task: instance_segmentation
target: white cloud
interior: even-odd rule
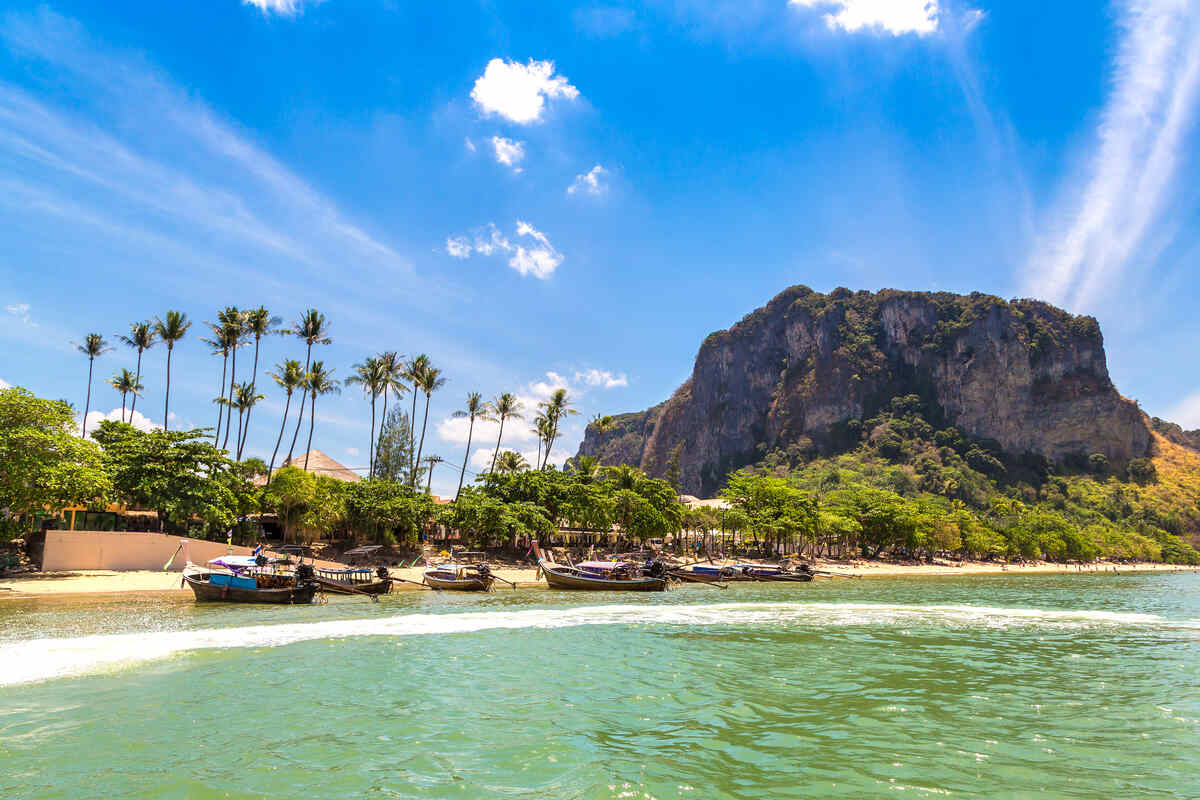
[[[501,136],[493,136],[490,141],[493,147],[494,155],[497,162],[511,168],[518,173],[523,170],[519,165],[525,156],[524,142],[511,140]]]
[[[1200,391],[1196,391],[1186,397],[1164,415],[1165,420],[1179,424],[1186,430],[1200,429]]]
[[[473,141],[467,136],[464,141],[466,149],[471,153],[475,153],[477,150],[477,148]]]
[[[609,173],[598,163],[589,172],[577,175],[574,180],[567,188],[567,193],[571,195],[581,192],[597,196],[607,192],[607,183],[603,182],[603,177]]]
[[[5,389],[12,388],[12,385],[0,378],[0,389]]]
[[[301,12],[306,4],[306,0],[243,0],[243,5],[253,5],[266,14],[274,13],[283,16],[293,16]],[[307,0],[308,3],[315,4],[323,0]]]
[[[1058,227],[1047,232],[1028,263],[1027,292],[1078,310],[1092,304],[1104,291],[1125,291],[1127,270],[1152,267],[1160,247],[1172,237],[1165,217],[1172,209],[1169,202],[1178,186],[1179,161],[1188,154],[1185,137],[1194,124],[1200,85],[1200,5],[1176,0],[1149,0],[1129,6],[1120,21],[1124,34],[1116,53],[1114,85],[1098,127],[1098,146],[1082,184],[1065,187],[1066,212]]]
[[[446,238],[446,252],[454,258],[465,259],[474,254],[488,256],[498,253],[509,254],[508,265],[523,275],[531,275],[540,279],[548,279],[564,260],[564,256],[552,245],[547,236],[524,221],[518,220],[516,224],[516,237],[524,237],[515,242],[504,236],[494,224],[490,223],[485,230],[475,234],[472,239],[457,234]]]
[[[345,448],[345,453],[350,456],[355,457],[359,456],[360,452],[358,448],[352,447]]]
[[[593,387],[601,387],[607,389],[629,386],[626,374],[615,375],[610,372],[593,368],[588,370],[575,373],[575,381]]]
[[[544,380],[538,380],[531,383],[529,388],[533,395],[539,400],[547,400],[557,389],[569,389],[570,385],[567,379],[559,373],[552,371],[546,371]]]
[[[939,8],[937,0],[789,0],[789,5],[810,8],[828,9],[823,17],[829,28],[855,32],[865,29],[880,29],[896,36],[911,33],[922,35],[932,33],[938,29],[938,18]]]
[[[105,420],[120,422],[122,417],[122,409],[118,407],[106,413],[98,410],[88,411],[86,428],[89,434],[96,429],[101,421]],[[127,422],[138,430],[149,431],[161,429],[161,425],[152,421],[139,411],[134,411],[131,419],[128,408],[124,413]],[[172,413],[172,418],[176,416]]]
[[[516,62],[493,58],[487,65],[483,74],[477,79],[471,92],[472,99],[485,114],[497,114],[517,124],[528,124],[540,121],[547,99],[560,97],[573,101],[580,92],[563,77],[554,75],[554,61],[529,61],[525,66]]]
[[[27,303],[17,303],[4,306],[6,312],[19,319],[24,323],[28,325],[35,325],[30,316],[31,306]]]

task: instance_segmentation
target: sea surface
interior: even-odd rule
[[[507,590],[484,596],[426,592],[391,595],[378,604],[351,597],[307,607],[201,606],[184,599],[37,600],[0,602],[0,798],[784,798],[909,796],[1127,798],[1200,797],[1200,574],[1182,573],[841,580],[782,585],[686,586],[659,596]]]

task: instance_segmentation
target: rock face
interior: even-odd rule
[[[604,425],[590,424],[579,452],[605,463],[629,463],[662,477],[673,452],[677,451],[683,492],[707,496],[719,488],[728,472],[758,460],[773,449],[791,449],[825,455],[856,446],[862,424],[894,397],[915,394],[923,399],[930,416],[1013,456],[1037,455],[1058,462],[1100,453],[1117,464],[1148,454],[1151,438],[1145,418],[1135,404],[1121,397],[1109,379],[1101,334],[1095,318],[1074,316],[1047,304],[1030,300],[1005,301],[994,296],[884,291],[876,293],[837,289],[826,296],[803,286],[790,288],[728,330],[710,334],[699,349],[692,375],[666,402],[646,411],[609,418]]]

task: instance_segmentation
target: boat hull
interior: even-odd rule
[[[489,591],[494,583],[494,578],[490,576],[484,576],[456,579],[444,578],[426,573],[423,577],[426,584],[436,590],[465,591]]]
[[[321,586],[314,581],[302,582],[293,587],[273,589],[250,589],[231,586],[222,586],[214,585],[200,577],[185,574],[183,578],[185,582],[192,590],[197,602],[221,602],[265,604],[310,604]]]
[[[541,568],[550,588],[557,589],[583,591],[640,591],[644,592],[665,591],[669,582],[667,577],[643,577],[626,580],[619,580],[570,574],[558,570],[554,567],[543,563]]]
[[[315,579],[319,584],[322,590],[328,593],[341,594],[357,594],[380,595],[389,593],[392,587],[393,580],[389,578],[366,583],[346,583],[323,578],[318,575]]]

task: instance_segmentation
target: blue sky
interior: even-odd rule
[[[265,305],[288,320],[315,306],[331,319],[334,342],[319,353],[344,379],[352,364],[381,349],[428,353],[450,380],[433,399],[426,450],[461,464],[465,431],[448,417],[468,391],[520,393],[530,405],[558,384],[570,388],[579,409],[557,451],[569,455],[592,414],[640,409],[664,399],[688,376],[698,344],[788,286],[931,289],[1041,297],[1101,319],[1116,385],[1151,412],[1200,428],[1200,376],[1197,372],[1200,237],[1197,105],[1200,100],[1200,6],[1183,0],[1042,3],[933,0],[666,0],[639,4],[514,2],[402,3],[397,0],[214,0],[204,3],[18,2],[0,13],[0,378],[82,406],[87,362],[70,345],[92,330],[112,336],[132,322],[178,307],[198,322],[173,364],[173,426],[213,424],[220,364],[199,341],[199,325],[226,304]],[[365,466],[369,406],[349,390],[320,408],[314,445],[351,466]],[[283,403],[269,390],[250,436],[250,452],[269,457]],[[163,350],[150,353],[139,410],[161,423]],[[120,349],[99,360],[93,405],[106,414],[120,402],[102,379],[134,359]],[[304,355],[295,340],[268,342],[264,363]],[[434,491],[452,492],[458,471],[447,464],[435,471]],[[532,452],[535,440],[521,423],[505,445]]]

